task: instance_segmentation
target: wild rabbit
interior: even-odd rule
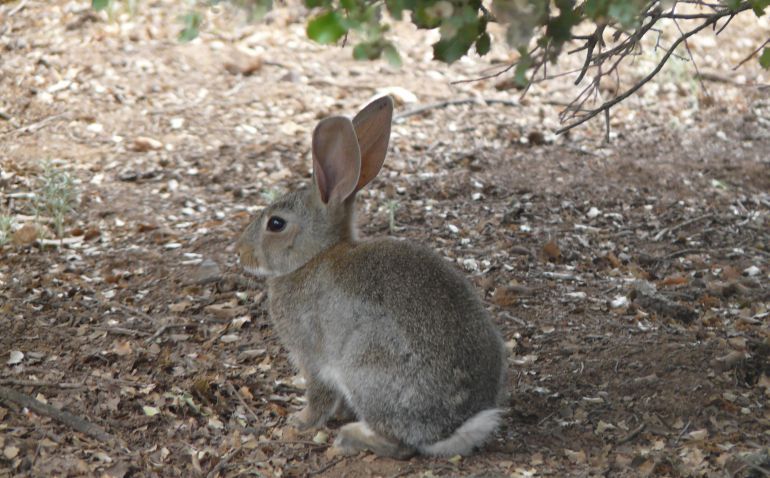
[[[484,442],[499,424],[502,411],[498,406],[504,385],[504,349],[502,340],[470,283],[450,264],[425,247],[393,239],[359,241],[354,226],[355,194],[377,175],[386,156],[393,108],[392,99],[383,96],[368,105],[352,119],[336,116],[323,119],[314,130],[312,142],[314,184],[306,189],[286,194],[264,209],[242,234],[237,245],[241,263],[247,272],[267,278],[270,314],[278,335],[307,380],[307,406],[292,419],[302,429],[321,426],[338,410],[351,411],[358,421],[342,426],[334,445],[347,454],[369,449],[381,456],[406,458],[418,453],[429,455],[465,455]]]

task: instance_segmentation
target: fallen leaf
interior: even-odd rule
[[[133,351],[131,343],[128,341],[117,341],[113,347],[112,352],[119,356],[123,356],[130,355]]]
[[[568,449],[564,449],[564,452],[569,461],[575,464],[584,464],[586,461],[586,456],[585,452],[581,450],[579,451],[575,451]]]
[[[618,268],[622,266],[622,261],[611,251],[607,253],[606,257],[607,261],[611,264],[613,268]]]
[[[628,305],[628,299],[626,296],[622,295],[617,295],[610,303],[610,307],[614,309],[616,309],[624,307]]]
[[[708,437],[708,431],[705,429],[700,429],[687,433],[684,437],[685,439],[693,441],[702,441]]]
[[[11,460],[17,457],[20,451],[18,447],[14,446],[8,446],[4,448],[3,453],[5,457],[9,460]]]
[[[542,251],[547,260],[557,261],[561,256],[561,251],[559,247],[555,241],[551,240],[543,246]]]
[[[235,342],[239,340],[239,335],[237,334],[227,334],[220,337],[220,341],[224,343],[230,343]]]
[[[184,300],[179,302],[178,302],[169,306],[169,311],[175,313],[181,313],[188,309],[192,304],[190,301]]]
[[[722,268],[722,277],[727,280],[730,281],[738,279],[741,277],[741,272],[731,265],[728,265]]]
[[[679,275],[670,276],[665,278],[659,282],[658,286],[676,286],[683,285],[688,283],[688,279],[686,277]]]
[[[152,417],[159,414],[160,410],[156,407],[150,406],[143,406],[142,409],[145,415],[151,417]]]
[[[598,424],[597,423],[596,432],[598,434],[603,434],[604,432],[608,430],[612,430],[616,428],[615,425],[600,420]]]
[[[518,295],[515,289],[510,287],[498,287],[493,294],[491,299],[493,303],[501,307],[509,307],[515,305],[518,301]]]
[[[36,241],[40,234],[40,230],[38,226],[33,223],[26,223],[19,229],[13,233],[12,237],[12,241],[15,245],[19,245],[24,246],[32,244]]]
[[[10,357],[7,362],[8,365],[16,365],[22,362],[24,358],[24,353],[20,351],[16,350],[10,352]]]
[[[767,374],[763,373],[761,377],[759,379],[757,383],[757,386],[764,389],[765,394],[769,396],[770,396],[770,378]]]
[[[131,147],[132,150],[138,152],[146,152],[152,150],[158,150],[163,148],[163,143],[155,139],[147,137],[141,136],[137,136],[133,141]]]
[[[315,435],[312,440],[314,443],[321,444],[327,443],[328,439],[328,433],[327,433],[323,431],[318,431]]]
[[[232,60],[225,62],[223,66],[228,73],[235,75],[249,76],[261,70],[264,64],[262,58],[240,52],[239,52],[233,56]]]

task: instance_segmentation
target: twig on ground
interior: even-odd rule
[[[100,427],[68,412],[56,408],[50,405],[42,403],[34,398],[10,388],[0,386],[0,401],[9,402],[25,407],[38,414],[47,416],[79,432],[103,442],[111,442],[115,440],[113,436]]]
[[[28,0],[21,0],[18,5],[17,5],[8,13],[8,17],[12,17],[25,8],[27,3],[28,3]]]
[[[678,443],[687,431],[689,428],[690,424],[690,420],[688,420],[688,421],[678,435],[674,442],[676,444]]]
[[[739,458],[742,465],[740,469],[736,470],[732,476],[738,476],[738,473],[745,468],[749,468],[760,473],[761,474],[766,477],[770,476],[770,471],[757,465],[747,462]]]
[[[642,423],[640,426],[633,430],[628,434],[617,442],[617,445],[625,444],[625,443],[629,442],[634,439],[643,432],[646,427],[646,423]]]
[[[119,327],[98,327],[95,329],[100,330],[117,335],[124,335],[136,337],[145,337],[151,334],[147,332],[127,328]]]
[[[197,324],[191,323],[183,323],[181,324],[165,324],[160,327],[156,332],[146,339],[145,338],[145,343],[150,343],[168,331],[174,328],[183,328],[189,326],[197,326]]]
[[[555,410],[540,420],[537,425],[538,427],[541,426],[553,416],[556,414],[558,410]]]
[[[60,118],[68,115],[68,113],[59,113],[44,118],[36,122],[27,125],[23,125],[6,131],[0,132],[0,136],[7,135],[15,131],[18,131],[22,133],[33,133],[47,125],[48,123]]]
[[[63,382],[41,381],[34,380],[12,379],[0,379],[0,385],[12,385],[32,387],[44,387],[66,389],[76,389],[85,387],[83,383],[69,383]]]
[[[304,440],[259,440],[256,444],[265,444],[288,445],[299,445],[308,446],[316,448],[328,448],[333,445],[326,443],[317,443],[312,441]]]
[[[654,286],[644,281],[635,281],[632,296],[633,302],[643,309],[653,312],[659,315],[670,317],[685,323],[690,323],[699,315],[695,311],[672,300],[655,290]]]
[[[259,417],[254,411],[245,401],[239,392],[235,388],[231,382],[227,381],[226,386],[231,395],[235,396],[238,401],[251,416],[255,422],[259,422]]]
[[[426,105],[395,115],[393,119],[396,121],[404,119],[408,117],[421,114],[430,110],[444,108],[450,106],[469,104],[476,104],[481,103],[486,105],[499,104],[515,107],[520,106],[518,101],[512,100],[490,99],[485,99],[467,98],[465,99],[449,100]]]
[[[700,221],[707,219],[713,218],[713,213],[708,213],[703,215],[693,218],[678,224],[669,228],[665,228],[660,231],[653,237],[653,241],[658,241],[662,239],[665,235],[672,233],[678,230]]]
[[[232,458],[239,450],[233,449],[223,455],[222,456],[219,461],[211,470],[207,475],[207,478],[215,478],[219,472],[224,471],[229,462]]]
[[[415,471],[412,467],[408,467],[404,469],[403,469],[396,473],[389,476],[388,478],[399,478],[414,472]]]
[[[703,249],[693,248],[689,248],[687,249],[683,249],[670,254],[658,259],[664,261],[674,259],[687,255],[708,252]]]
[[[116,302],[108,304],[122,310],[127,313],[136,315],[142,318],[151,322],[155,322],[155,319],[148,314],[140,310],[133,307],[128,306],[121,303]]]
[[[345,459],[345,457],[338,457],[321,467],[315,470],[308,471],[308,476],[311,476],[323,473],[328,470],[332,468]]]

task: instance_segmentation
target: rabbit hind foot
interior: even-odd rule
[[[370,451],[379,456],[388,457],[405,460],[413,456],[417,453],[416,449],[400,442],[383,436],[375,432],[364,421],[358,421],[346,425],[341,428],[333,446],[346,455],[352,455],[362,451]]]

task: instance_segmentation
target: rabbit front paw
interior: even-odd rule
[[[288,419],[288,424],[300,431],[307,431],[323,425],[323,418],[322,414],[314,413],[309,405],[299,411],[291,414]]]

